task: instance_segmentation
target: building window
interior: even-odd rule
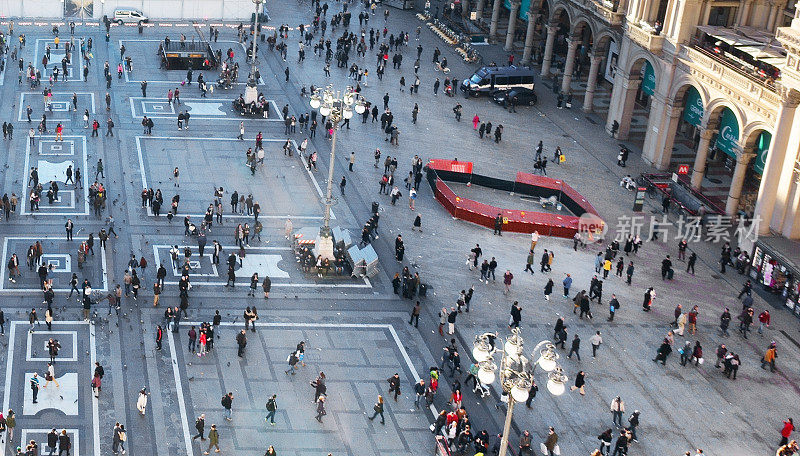
[[[708,25],[716,26],[729,27],[735,18],[736,8],[732,7],[712,7],[709,17]]]

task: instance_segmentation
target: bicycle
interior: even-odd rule
[[[450,68],[448,67],[443,67],[441,66],[441,62],[437,62],[435,66],[435,69],[438,73],[438,71],[442,71],[445,74],[449,74],[450,72]]]

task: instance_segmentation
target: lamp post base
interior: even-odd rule
[[[320,230],[318,237],[316,240],[316,253],[326,259],[333,260],[334,258],[334,241],[331,228],[322,226]]]
[[[244,100],[245,104],[256,102],[258,98],[258,89],[255,84],[251,85],[249,84],[245,87]]]

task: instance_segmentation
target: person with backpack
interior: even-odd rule
[[[266,404],[266,408],[268,412],[264,420],[270,422],[270,425],[275,425],[274,417],[277,410],[277,403],[276,401],[277,395],[273,394],[267,402]]]
[[[205,421],[205,415],[201,414],[195,421],[195,429],[197,430],[197,434],[191,438],[194,439],[200,438],[202,442],[206,440],[204,435]]]
[[[226,420],[231,421],[233,395],[232,391],[222,396],[221,403],[224,410],[224,416]]]
[[[295,375],[296,371],[296,367],[295,367],[298,361],[298,358],[295,352],[293,352],[288,356],[287,360],[289,368],[284,372],[287,374]]]

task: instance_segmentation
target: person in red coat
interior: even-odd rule
[[[760,323],[758,330],[758,334],[763,334],[763,331],[765,327],[769,328],[770,324],[770,321],[771,317],[769,312],[768,310],[764,310],[758,317],[758,319]]]
[[[784,425],[781,431],[781,437],[780,446],[786,445],[791,434],[794,430],[794,427],[792,418],[788,418],[788,419],[784,421]]]

